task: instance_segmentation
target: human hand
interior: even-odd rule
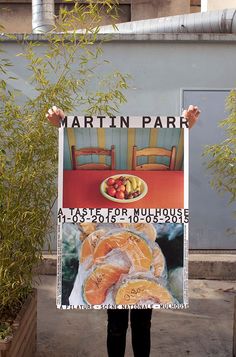
[[[46,114],[46,118],[50,121],[52,125],[59,127],[60,125],[61,120],[64,119],[65,115],[63,111],[55,106],[54,106],[48,110],[48,114]]]
[[[191,129],[193,126],[197,121],[199,117],[201,112],[197,106],[190,105],[187,109],[183,111],[182,116],[188,120],[189,129]]]

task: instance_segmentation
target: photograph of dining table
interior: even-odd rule
[[[126,170],[64,170],[63,175],[63,208],[80,208],[84,207],[91,208],[172,208],[184,208],[184,171],[174,171],[164,170],[165,171]],[[123,202],[115,202],[104,197],[100,190],[101,183],[114,175],[119,176],[124,176],[135,175],[144,181],[147,186],[147,193],[143,198],[130,202],[127,200],[123,200]]]

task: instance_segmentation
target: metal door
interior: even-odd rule
[[[225,197],[221,196],[210,187],[210,183],[211,176],[204,166],[204,162],[207,159],[202,156],[204,145],[218,143],[224,138],[224,129],[217,127],[219,120],[226,118],[225,102],[230,90],[183,90],[182,95],[182,107],[185,108],[192,104],[197,105],[201,111],[201,116],[199,121],[190,133],[190,167],[189,165],[190,176],[190,249],[236,249],[236,236],[229,233],[234,229],[235,231],[236,222],[233,218],[233,210],[235,207],[228,205],[229,196]]]

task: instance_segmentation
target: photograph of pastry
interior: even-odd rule
[[[157,304],[179,304],[183,302],[183,224],[153,224],[141,223],[131,224],[127,223],[105,224],[85,223],[80,224],[64,223],[62,227],[62,305],[76,306],[81,305],[134,305]]]

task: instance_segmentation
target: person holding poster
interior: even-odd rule
[[[125,355],[126,333],[128,327],[129,309],[108,309],[107,344],[108,357],[122,357]],[[150,354],[150,334],[152,310],[151,308],[149,309],[131,309],[130,315],[132,335],[132,344],[134,355],[136,357],[148,357]],[[47,119],[55,126],[60,126],[60,122],[65,118],[63,111],[55,106],[48,110]],[[198,107],[191,105],[188,109],[184,110],[182,116],[188,120],[189,128],[193,127],[199,117],[200,113]]]

